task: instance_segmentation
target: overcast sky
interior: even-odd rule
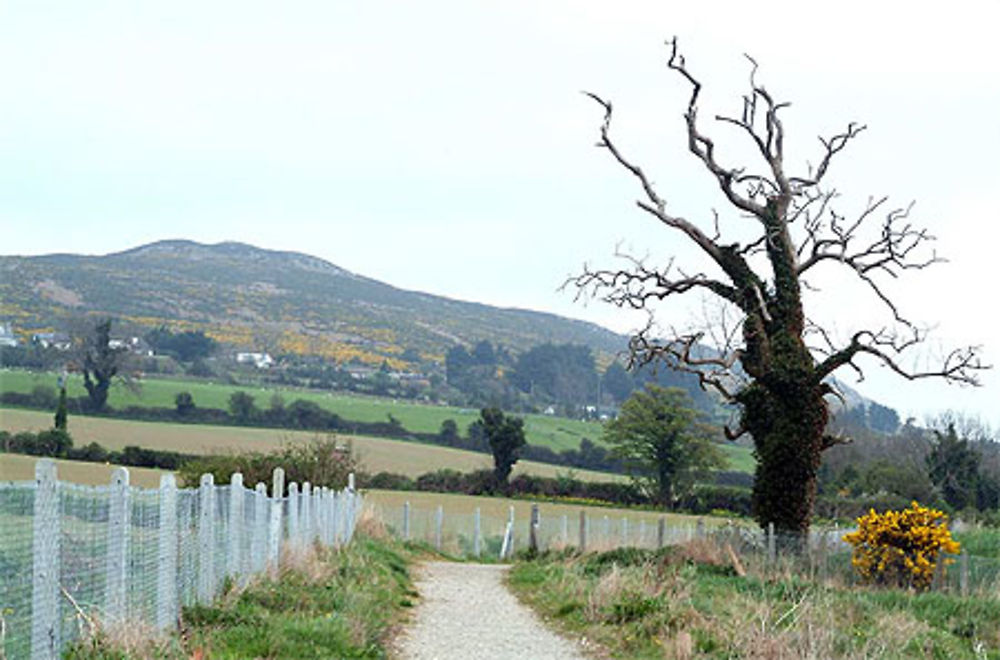
[[[665,39],[678,34],[690,70],[704,82],[701,116],[727,163],[736,164],[749,154],[736,132],[708,122],[716,112],[735,113],[746,88],[747,52],[760,62],[759,81],[792,106],[784,113],[789,164],[802,166],[819,158],[817,135],[835,133],[853,120],[870,127],[835,163],[827,179],[842,192],[839,209],[850,216],[872,195],[887,195],[897,207],[916,199],[912,219],[930,228],[949,263],[901,280],[895,290],[905,314],[935,327],[935,340],[919,357],[925,362],[952,345],[981,344],[986,361],[1000,365],[1000,258],[1000,120],[1000,5],[994,1],[937,3],[934,13],[904,2],[838,2],[827,14],[790,3],[523,1],[330,2],[88,1],[13,0],[0,4],[0,253],[109,253],[159,239],[240,240],[263,247],[307,252],[396,286],[493,304],[551,311],[628,331],[643,321],[596,302],[584,306],[556,288],[584,264],[613,265],[616,245],[661,264],[674,254],[690,271],[706,266],[691,247],[635,209],[636,185],[594,143],[602,113],[579,90],[592,90],[614,100],[618,145],[648,170],[672,211],[702,223],[717,209],[728,232],[745,227],[685,149],[682,117],[689,90],[665,68]],[[906,384],[870,364],[861,392],[916,417],[950,408],[977,414],[1000,427],[1000,379],[994,369],[976,390],[935,383]],[[832,270],[807,312],[840,335],[885,319],[873,300]],[[656,309],[661,324],[683,324],[699,313],[701,300]]]

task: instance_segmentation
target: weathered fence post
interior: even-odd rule
[[[177,508],[177,492],[175,475],[168,473],[162,475],[160,480],[159,501],[158,551],[157,572],[156,625],[160,629],[170,629],[176,623],[178,611],[177,580],[178,549]]]
[[[629,543],[629,522],[627,517],[623,517],[621,526],[622,540],[622,547],[628,547]]]
[[[657,549],[662,549],[665,545],[666,526],[666,522],[665,518],[661,517],[658,521],[657,532]]]
[[[581,509],[579,517],[579,550],[581,553],[585,552],[587,544],[587,521],[586,510]]]
[[[773,522],[769,522],[767,530],[767,558],[769,563],[774,563],[776,559],[776,550],[775,527]]]
[[[229,497],[228,544],[228,575],[236,580],[241,573],[243,560],[242,553],[243,540],[245,533],[245,520],[243,508],[243,477],[241,473],[235,471],[231,476]]]
[[[403,513],[402,530],[403,540],[406,541],[410,540],[410,501],[405,501],[403,507]]]
[[[284,471],[280,466],[273,469],[272,499],[268,532],[268,563],[276,567],[279,559],[282,536],[282,500],[284,493]]]
[[[705,533],[706,527],[705,529],[705,524],[704,519],[699,517],[697,520],[696,526],[697,538],[704,538],[706,534]]]
[[[215,524],[214,479],[212,474],[203,474],[200,479],[199,494],[199,516],[197,532],[198,542],[198,569],[197,590],[198,602],[207,603],[211,601],[214,595],[215,577],[215,566],[214,562],[215,546]]]
[[[442,548],[443,508],[440,504],[436,509],[435,530],[435,548],[440,552]]]
[[[531,509],[529,523],[529,551],[537,553],[539,549],[538,538],[539,514],[539,508],[537,504],[532,504]]]
[[[53,660],[61,656],[60,623],[58,614],[59,589],[60,522],[57,473],[56,464],[51,459],[39,459],[35,465],[35,487],[33,515],[31,656],[32,660]]]
[[[969,555],[966,549],[962,548],[960,556],[960,594],[964,597],[968,595],[969,591]]]
[[[474,535],[473,548],[474,556],[478,558],[481,556],[482,535],[481,530],[481,511],[480,507],[476,507],[474,514]]]
[[[264,570],[266,563],[266,546],[268,526],[267,513],[267,498],[266,485],[260,481],[255,487],[254,514],[251,542],[251,555],[253,571],[258,572]]]
[[[111,477],[109,500],[106,573],[105,607],[104,616],[108,622],[118,622],[124,619],[126,612],[126,598],[128,555],[129,550],[128,546],[131,518],[129,491],[129,473],[125,467],[114,468]]]

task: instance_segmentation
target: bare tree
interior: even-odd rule
[[[660,269],[628,256],[623,268],[604,270],[587,268],[567,283],[584,293],[624,308],[646,309],[654,302],[699,290],[718,300],[734,320],[712,329],[721,346],[711,352],[704,350],[705,330],[672,331],[663,337],[651,324],[630,339],[630,367],[656,362],[697,375],[703,388],[712,388],[740,410],[738,426],[724,429],[730,440],[749,432],[754,442],[758,461],[753,497],[756,520],[799,538],[808,531],[822,452],[845,439],[825,433],[830,412],[826,396],[836,393],[829,381],[836,370],[847,366],[863,377],[858,358],[873,358],[906,379],[933,377],[976,385],[978,370],[984,369],[975,347],[954,350],[930,370],[909,370],[901,357],[926,339],[926,332],[903,316],[885,288],[885,278],[895,278],[906,270],[927,268],[941,258],[924,250],[933,237],[909,221],[910,207],[889,208],[885,197],[870,200],[856,217],[848,218],[834,210],[836,191],[823,186],[832,162],[866,127],[851,122],[842,132],[821,140],[819,162],[800,176],[785,171],[785,128],[780,115],[787,106],[756,81],[757,64],[750,58],[749,93],[743,97],[739,115],[715,117],[749,139],[763,166],[756,170],[724,165],[717,159],[715,144],[699,124],[698,101],[702,85],[688,69],[674,39],[669,44],[668,69],[683,78],[691,91],[684,117],[688,148],[707,171],[740,218],[754,227],[752,240],[737,242],[722,239],[718,213],[700,224],[672,212],[644,170],[627,157],[611,136],[612,104],[594,93],[586,93],[605,111],[597,146],[606,150],[642,187],[637,206],[665,227],[683,235],[721,271],[722,277],[682,270],[671,260]],[[840,346],[825,329],[809,322],[803,310],[802,292],[806,276],[823,263],[838,266],[849,277],[858,278],[887,309],[892,320],[883,328],[860,330]],[[862,228],[879,221],[879,230],[869,235]]]

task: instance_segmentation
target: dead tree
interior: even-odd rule
[[[757,170],[724,165],[717,159],[714,140],[702,131],[697,111],[701,83],[688,68],[673,39],[667,68],[683,78],[691,91],[684,117],[688,148],[713,179],[742,222],[754,225],[753,239],[741,243],[722,240],[718,213],[700,224],[672,212],[644,170],[628,158],[611,137],[612,104],[594,93],[586,93],[605,110],[597,146],[606,150],[642,187],[637,206],[671,231],[681,232],[723,277],[681,270],[671,260],[660,269],[628,256],[624,268],[605,270],[587,268],[567,283],[581,294],[592,295],[623,308],[646,309],[654,302],[694,291],[718,300],[734,322],[713,327],[711,334],[721,339],[713,351],[707,351],[705,330],[670,331],[665,336],[650,324],[629,340],[630,367],[656,362],[697,375],[703,388],[712,388],[739,410],[739,424],[724,431],[731,441],[747,433],[753,438],[758,462],[753,497],[755,517],[763,527],[770,523],[793,539],[808,533],[822,451],[843,440],[825,433],[830,412],[827,395],[836,395],[829,378],[841,367],[851,367],[863,378],[859,357],[875,359],[906,379],[935,377],[975,386],[982,364],[975,346],[953,351],[930,370],[908,369],[902,357],[926,338],[926,332],[904,317],[885,289],[885,277],[896,278],[905,270],[926,268],[942,259],[924,250],[934,237],[909,222],[910,207],[889,209],[886,198],[871,199],[856,217],[848,218],[834,210],[836,192],[823,184],[832,162],[866,127],[851,122],[843,132],[821,140],[818,164],[797,177],[786,171],[782,111],[790,104],[778,101],[756,80],[757,63],[750,59],[749,91],[737,116],[715,116],[751,141],[762,162]],[[808,274],[822,265],[838,266],[846,276],[860,279],[892,317],[885,327],[859,331],[839,346],[829,332],[807,321],[801,294]],[[880,222],[879,230],[867,234],[869,224]]]

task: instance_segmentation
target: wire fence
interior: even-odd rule
[[[784,574],[849,586],[862,583],[852,563],[852,546],[841,538],[852,529],[835,526],[814,525],[805,541],[799,536],[783,536],[771,528],[764,530],[751,523],[702,519],[678,522],[676,518],[640,511],[628,516],[595,514],[593,510],[581,509],[578,515],[563,514],[543,516],[536,505],[532,507],[531,519],[516,520],[511,506],[506,517],[485,514],[478,508],[472,511],[447,511],[444,505],[430,508],[414,508],[407,502],[402,507],[382,508],[379,513],[391,530],[402,539],[426,542],[440,551],[458,557],[500,560],[511,557],[516,550],[534,546],[540,551],[573,547],[587,551],[605,551],[620,548],[658,549],[667,546],[703,541],[725,555],[718,558],[725,563],[738,563],[741,571],[759,574]],[[1000,559],[994,556],[971,555],[963,551],[962,555],[945,555],[934,576],[933,589],[966,595],[973,594],[1000,596]]]
[[[67,645],[98,628],[144,622],[165,630],[177,626],[181,606],[211,602],[228,579],[240,584],[276,565],[283,549],[318,543],[328,546],[343,546],[351,541],[362,501],[351,485],[340,492],[291,483],[285,496],[283,470],[275,469],[269,497],[265,483],[246,489],[238,472],[227,485],[215,485],[211,475],[203,475],[198,488],[178,489],[173,474],[163,474],[159,490],[130,487],[128,470],[117,467],[108,486],[90,487],[59,481],[52,460],[37,461],[35,482],[0,482],[0,658],[56,659]]]

